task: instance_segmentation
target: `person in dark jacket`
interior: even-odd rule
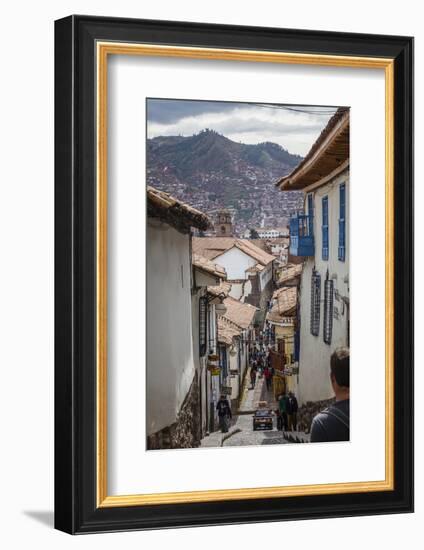
[[[288,397],[285,393],[281,395],[280,395],[278,403],[279,405],[279,412],[281,420],[279,429],[282,430],[288,431],[288,427],[287,406]]]
[[[311,442],[345,441],[349,441],[350,437],[350,360],[349,348],[338,348],[333,353],[330,360],[330,378],[336,399],[335,403],[315,416],[312,422],[311,431]]]
[[[287,403],[287,410],[289,429],[291,431],[297,431],[297,421],[298,403],[296,398],[293,392],[289,392]]]
[[[250,371],[251,389],[254,389],[256,381],[256,362],[254,362],[251,367]]]
[[[216,409],[218,413],[219,427],[223,433],[228,432],[229,425],[229,421],[232,417],[230,405],[225,395],[221,395],[221,396],[217,404]]]

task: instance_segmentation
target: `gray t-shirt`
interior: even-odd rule
[[[349,399],[336,402],[335,403],[314,417],[311,429],[311,442],[349,441],[350,437],[349,422],[350,417],[349,414]]]

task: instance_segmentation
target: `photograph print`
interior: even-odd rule
[[[146,100],[147,139],[146,154],[146,200],[147,204],[146,253],[146,449],[153,450],[350,441],[349,320],[349,107],[274,104],[151,98]]]

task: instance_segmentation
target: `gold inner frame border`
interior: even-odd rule
[[[112,507],[204,502],[249,499],[374,492],[394,490],[394,60],[390,58],[381,58],[224,49],[97,41],[96,46],[97,80],[96,98],[97,102],[97,155],[96,164],[97,168],[96,183],[97,193],[96,224],[97,240],[96,269],[97,274],[96,317],[97,323],[96,350],[97,410],[96,435],[97,507]],[[381,69],[385,71],[385,476],[385,480],[307,485],[264,487],[161,493],[137,494],[109,496],[107,490],[107,103],[107,64],[109,55],[126,55],[204,59],[341,67]]]

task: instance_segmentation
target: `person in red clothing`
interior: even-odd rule
[[[264,370],[264,375],[265,377],[267,390],[269,391],[271,390],[272,382],[272,372],[271,370],[267,365]]]

